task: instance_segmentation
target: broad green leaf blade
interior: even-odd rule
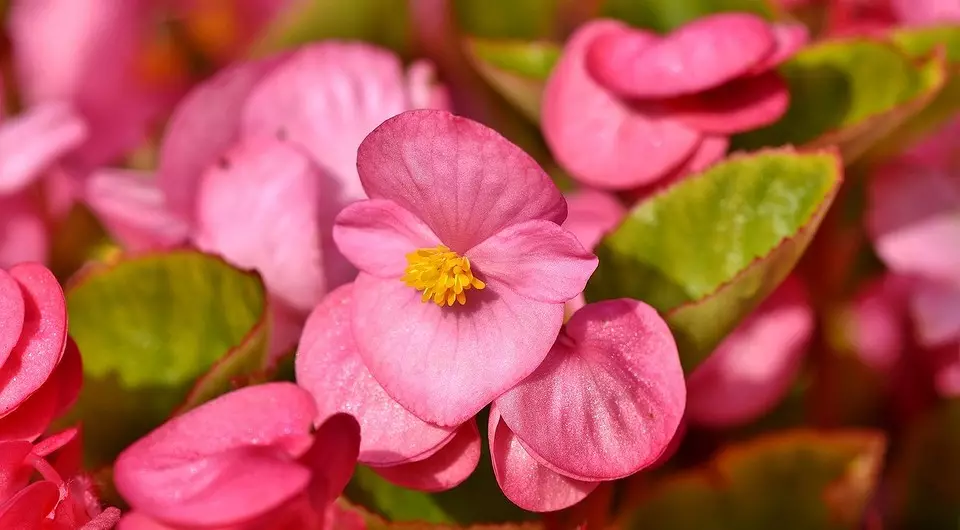
[[[620,19],[636,27],[645,28],[660,32],[667,32],[696,19],[715,13],[726,12],[744,12],[753,13],[766,18],[772,18],[772,10],[767,1],[761,0],[605,0],[602,7],[603,16]]]
[[[539,123],[542,96],[546,81],[561,52],[560,46],[552,43],[544,42],[500,41],[477,39],[467,39],[465,43],[466,53],[476,69],[487,82],[535,123]]]
[[[558,19],[558,10],[563,0],[458,0],[451,2],[458,26],[465,33],[472,36],[494,39],[536,39],[554,36]]]
[[[935,57],[918,60],[912,59],[891,44],[863,38],[823,41],[804,49],[780,68],[791,91],[791,102],[787,112],[779,121],[767,127],[736,136],[733,141],[734,148],[749,150],[768,146],[801,145],[812,147],[837,146],[848,164],[861,155],[930,103],[943,87],[946,78],[943,62]]]
[[[711,353],[715,346],[785,278],[802,254],[836,193],[842,179],[841,160],[831,152],[801,154],[786,149],[733,157],[638,204],[616,230],[604,238],[597,250],[601,263],[586,288],[588,301],[628,297],[648,302],[665,316],[677,340],[685,371],[690,372]]]
[[[807,430],[797,430],[778,433],[728,447],[704,468],[663,477],[649,491],[633,501],[626,527],[664,530],[704,528],[715,530],[804,530],[857,529],[861,527],[865,507],[876,486],[885,452],[885,437],[878,431],[837,431],[830,433]]]
[[[267,301],[264,286],[258,274],[237,269],[215,256],[192,251],[176,251],[121,258],[114,263],[82,272],[66,289],[70,328],[83,356],[85,383],[79,402],[70,416],[70,421],[83,421],[88,458],[95,464],[108,462],[124,447],[164,421],[176,407],[189,408],[229,390],[229,380],[262,369],[266,351]]]

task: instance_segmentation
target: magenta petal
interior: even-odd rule
[[[654,182],[669,172],[691,154],[700,140],[700,133],[664,116],[661,109],[636,108],[618,98],[599,85],[586,70],[585,57],[587,47],[596,39],[605,35],[622,33],[627,26],[615,21],[598,21],[585,24],[569,40],[545,87],[542,108],[542,129],[546,140],[558,162],[578,180],[588,185],[606,189],[628,189]]]
[[[222,153],[235,144],[239,138],[240,108],[258,82],[279,63],[283,61],[286,55],[280,55],[261,60],[241,63],[221,71],[216,75],[195,87],[180,103],[173,113],[167,126],[160,152],[157,184],[164,191],[170,210],[188,222],[194,218],[194,207],[201,176],[206,169],[215,163]]]
[[[381,279],[361,272],[355,283],[352,325],[360,356],[373,376],[395,400],[423,420],[445,426],[457,426],[466,421],[494,399],[530,374],[544,358],[559,330],[563,317],[563,305],[543,303],[521,296],[495,281],[489,281],[483,291],[471,291],[464,306],[440,307],[431,302],[421,303],[421,294],[398,279]]]
[[[541,219],[560,223],[566,218],[566,205],[559,191],[548,176],[532,158],[495,131],[473,121],[443,111],[415,110],[389,119],[367,136],[359,148],[357,162],[362,184],[371,199],[390,199],[425,222],[446,246],[461,253],[509,226],[528,220]]]
[[[42,211],[31,196],[24,194],[10,196],[0,196],[0,268],[7,268],[22,262],[45,262],[47,258],[49,242],[49,235]]]
[[[743,77],[710,91],[678,100],[670,103],[671,115],[688,126],[706,133],[728,135],[747,131],[771,124],[783,116],[789,105],[790,97],[788,87],[777,72],[771,71],[755,76]]]
[[[387,395],[370,373],[357,353],[349,318],[353,301],[353,285],[349,284],[330,292],[310,315],[301,338],[296,359],[296,377],[298,384],[310,392],[317,403],[319,422],[338,412],[348,412],[356,417],[361,427],[360,462],[373,465],[391,465],[415,459],[449,440],[454,434],[454,429],[435,426],[416,417]]]
[[[719,347],[688,377],[687,417],[692,423],[714,427],[734,426],[752,421],[770,410],[783,398],[796,376],[812,335],[814,324],[814,315],[801,284],[795,279],[788,279],[749,317],[721,343]]]
[[[541,302],[564,303],[581,293],[598,264],[598,259],[592,252],[585,250],[574,234],[551,222],[535,220],[514,225],[507,228],[466,252],[478,276],[484,281],[494,280],[520,295]]]
[[[43,523],[48,513],[54,509],[59,499],[59,489],[57,485],[48,481],[40,481],[31,484],[0,505],[0,528],[15,530],[40,530],[44,528]]]
[[[471,420],[456,430],[456,435],[438,451],[427,458],[413,462],[385,467],[373,467],[374,471],[393,483],[406,488],[429,492],[437,492],[451,489],[459,485],[471,475],[478,465],[481,453],[481,440],[475,420]]]
[[[0,441],[0,500],[5,500],[21,489],[30,478],[31,470],[24,477],[25,459],[30,453],[33,445],[27,441],[19,441]]]
[[[316,511],[322,511],[342,493],[353,474],[357,461],[361,438],[360,426],[353,416],[343,413],[337,413],[328,417],[320,423],[314,435],[314,443],[305,455],[301,458],[301,462],[310,467],[312,475],[309,487],[310,497]]]
[[[629,34],[598,40],[596,48],[592,46],[587,57],[590,70],[603,85],[624,96],[639,98],[667,98],[711,89],[748,72],[774,52],[777,42],[768,24],[758,16],[742,13],[723,13],[700,18],[679,28],[663,38],[647,46],[636,46]],[[631,53],[617,53],[620,39]]]
[[[960,342],[960,284],[952,282],[929,280],[918,280],[915,285],[909,301],[909,309],[913,317],[915,332],[918,341],[923,345],[929,347],[941,346],[953,342]]]
[[[23,327],[25,315],[25,306],[22,292],[16,280],[5,271],[0,268],[0,320],[3,324],[0,328],[0,366],[2,366],[15,346],[19,341]]]
[[[86,180],[84,196],[86,204],[95,212],[100,220],[111,233],[128,251],[139,251],[173,246],[186,241],[189,229],[188,225],[166,207],[165,195],[157,186],[153,175],[131,170],[103,169],[94,173]]]
[[[229,261],[242,267],[257,269],[263,276],[269,290],[293,308],[305,312],[311,309],[326,289],[322,260],[320,214],[329,190],[323,188],[324,176],[301,151],[289,143],[270,138],[246,141],[228,154],[226,165],[211,167],[203,178],[197,203],[196,243],[201,249],[221,254]]]
[[[177,530],[175,527],[164,524],[149,517],[141,512],[133,511],[124,514],[117,525],[116,530]]]
[[[404,256],[419,249],[436,247],[440,242],[436,235],[418,218],[392,201],[375,199],[354,203],[343,209],[337,217],[333,230],[333,237],[340,252],[358,268],[366,273],[382,277],[401,277],[408,264]]]
[[[594,249],[599,243],[604,235],[618,225],[626,214],[626,209],[615,196],[608,193],[587,188],[583,188],[566,194],[566,199],[568,207],[568,216],[562,227],[573,233],[585,249]]]
[[[8,272],[20,285],[24,299],[25,315],[21,337],[7,360],[0,368],[0,416],[6,415],[37,390],[47,381],[60,361],[66,342],[67,315],[64,296],[57,280],[49,270],[39,264],[29,263],[16,266]]]
[[[753,68],[752,73],[760,73],[778,66],[790,58],[802,47],[807,44],[809,37],[809,31],[805,25],[801,24],[772,24],[770,28],[776,41],[776,46],[774,51],[759,64]]]
[[[617,299],[587,305],[573,315],[548,356],[533,374],[497,399],[496,403],[503,420],[526,446],[554,469],[583,480],[612,480],[632,474],[656,461],[672,439],[683,415],[686,390],[676,346],[667,325],[652,307],[634,300]]]
[[[69,106],[59,103],[48,103],[28,110],[24,113],[0,124],[0,194],[8,194],[21,190],[41,176],[42,172],[59,158],[83,142],[87,135],[87,130],[82,120]]]
[[[488,431],[488,442],[490,447],[492,464],[497,481],[507,498],[520,507],[530,511],[543,512],[560,510],[575,504],[583,499],[598,486],[600,482],[585,482],[562,475],[540,464],[521,444],[514,432],[502,421],[495,405],[491,408]]]

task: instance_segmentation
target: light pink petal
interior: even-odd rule
[[[693,423],[713,427],[725,427],[743,424],[756,419],[774,407],[786,393],[796,376],[812,335],[814,323],[814,316],[802,286],[796,279],[788,279],[703,362],[690,376],[687,383],[687,419]]]
[[[349,284],[330,292],[310,315],[300,342],[296,359],[296,376],[298,384],[313,394],[318,410],[317,424],[338,412],[347,412],[356,417],[361,427],[360,462],[373,465],[391,465],[414,459],[444,443],[452,437],[455,429],[435,426],[416,417],[387,395],[370,373],[357,353],[350,322],[351,307],[353,302],[353,285]]]
[[[576,191],[567,193],[568,217],[562,226],[575,235],[585,249],[593,250],[599,243],[604,235],[618,225],[626,214],[626,209],[616,197],[608,193],[588,188],[582,188]]]
[[[573,505],[582,500],[598,486],[600,482],[585,482],[562,475],[542,465],[528,453],[514,433],[501,419],[495,404],[491,409],[489,420],[488,435],[492,464],[497,481],[507,498],[520,507],[530,511],[543,512],[560,510]]]
[[[440,240],[424,223],[413,214],[389,200],[375,199],[354,203],[343,209],[336,219],[333,231],[333,237],[341,253],[362,271],[376,276],[397,278],[402,276],[408,264],[404,256],[421,248],[433,248],[440,244]]]
[[[0,416],[6,415],[42,386],[50,377],[60,360],[65,347],[67,319],[64,295],[57,280],[49,270],[39,264],[29,263],[16,266],[8,272],[19,283],[24,297],[25,316],[21,338],[4,364],[0,368]]]
[[[324,188],[324,177],[303,153],[290,143],[271,138],[245,141],[225,157],[225,164],[211,167],[203,177],[197,204],[197,223],[195,240],[199,248],[222,255],[229,261],[241,267],[256,269],[262,274],[269,290],[293,308],[305,312],[311,309],[326,289],[321,250],[320,231],[329,228],[320,226],[319,217],[329,190]]]
[[[466,252],[477,275],[483,281],[495,281],[522,296],[542,302],[563,303],[580,294],[598,264],[598,258],[590,251],[585,250],[574,234],[549,221],[534,220],[514,225],[507,228]]]
[[[456,435],[437,452],[425,459],[409,463],[386,467],[373,467],[374,471],[393,483],[406,488],[430,492],[437,492],[451,489],[459,485],[471,475],[478,465],[481,453],[481,441],[476,422],[472,420],[456,430]]]
[[[421,294],[398,279],[381,279],[361,272],[354,285],[352,325],[360,356],[373,376],[395,400],[423,420],[445,426],[461,425],[502,393],[529,375],[545,357],[560,327],[563,316],[563,305],[543,303],[521,296],[495,281],[487,282],[486,289],[469,292],[465,306],[440,307],[431,302],[421,303]]]
[[[671,115],[690,127],[706,133],[728,135],[751,130],[773,123],[783,116],[789,105],[789,89],[777,71],[770,71],[759,75],[739,78],[718,88],[671,102],[670,107]]]
[[[0,196],[0,268],[8,268],[18,263],[27,262],[46,262],[49,244],[49,234],[41,209],[33,198],[27,194],[19,194],[11,196]]]
[[[960,22],[960,4],[955,0],[891,0],[892,9],[899,20],[906,24],[913,25],[920,25],[942,23]]]
[[[549,177],[531,157],[496,132],[476,122],[443,111],[417,110],[407,112],[386,121],[369,135],[359,147],[357,163],[363,186],[370,198],[391,200],[421,219],[450,249],[461,253],[511,225],[538,218],[560,224],[566,218],[566,205],[560,193]]]
[[[809,31],[805,25],[801,24],[774,24],[769,27],[776,41],[776,49],[751,71],[758,74],[778,66],[790,58],[809,41]]]
[[[960,341],[960,284],[951,282],[928,280],[918,280],[914,286],[914,290],[909,300],[909,308],[913,317],[915,334],[918,341],[924,346],[933,347]]]
[[[869,182],[868,197],[867,225],[877,252],[889,268],[901,273],[912,273],[950,279],[960,279],[960,245],[955,243],[960,240],[960,178],[946,170],[915,163],[893,162],[877,173]]]
[[[254,91],[242,111],[242,130],[244,135],[259,134],[282,134],[307,149],[319,165],[338,181],[340,202],[345,204],[365,197],[357,172],[357,149],[364,137],[385,120],[410,108],[405,76],[399,58],[387,50],[363,43],[323,42],[309,45],[295,52],[288,61],[264,78]]]
[[[0,320],[3,324],[0,328],[0,366],[2,366],[15,346],[19,341],[23,327],[25,315],[25,308],[23,296],[19,285],[16,280],[5,271],[0,268]]]
[[[361,428],[354,416],[344,413],[330,415],[320,423],[314,435],[315,442],[301,460],[312,472],[308,493],[316,511],[322,511],[339,497],[352,477],[357,461],[361,440]]]
[[[255,61],[243,62],[225,69],[194,88],[180,103],[173,113],[167,126],[160,152],[157,184],[163,191],[171,211],[189,221],[194,219],[196,198],[201,176],[227,150],[238,141],[241,116],[239,110],[253,89],[262,78],[285,59],[286,55],[282,54]]]
[[[900,279],[888,274],[863,286],[851,305],[850,337],[856,352],[863,363],[882,374],[891,375],[902,355],[906,340],[905,334],[906,314],[906,287]]]
[[[676,346],[667,325],[652,307],[634,300],[618,299],[589,304],[573,315],[548,356],[532,375],[498,398],[496,403],[503,420],[531,452],[554,469],[581,480],[612,480],[632,474],[656,461],[672,439],[683,415],[686,391]]]
[[[185,241],[189,231],[189,225],[168,209],[163,192],[158,188],[153,175],[138,171],[114,169],[101,169],[86,179],[84,195],[86,204],[96,213],[99,219],[124,248],[133,252],[177,245]]]
[[[634,37],[626,33],[606,35],[591,45],[587,57],[590,70],[604,86],[624,96],[639,98],[666,98],[695,93],[714,88],[750,71],[773,53],[777,46],[777,41],[769,25],[759,17],[744,13],[723,13],[700,18],[683,26],[661,39],[646,46],[636,46]],[[623,44],[625,51],[617,50]]]
[[[55,483],[47,481],[40,481],[31,484],[0,505],[0,528],[15,530],[41,530],[47,514],[53,510],[59,500],[59,489]]]
[[[43,171],[65,154],[82,143],[88,134],[83,120],[69,106],[61,103],[48,103],[29,109],[25,113],[3,122],[0,126],[0,194],[9,194],[19,191],[39,178]]]
[[[606,189],[627,189],[651,183],[663,177],[692,153],[700,141],[700,133],[664,115],[663,109],[651,104],[633,105],[621,100],[599,85],[586,70],[585,57],[588,46],[600,36],[620,34],[627,30],[625,25],[612,21],[598,21],[585,24],[569,40],[545,87],[542,106],[542,129],[546,140],[557,161],[578,180],[588,185]]]
[[[410,108],[431,108],[441,110],[453,110],[449,92],[445,86],[440,84],[436,80],[436,69],[430,61],[418,60],[411,64],[407,71],[407,86],[409,97]]]

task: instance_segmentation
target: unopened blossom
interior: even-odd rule
[[[124,516],[119,528],[126,530],[169,528],[256,530],[270,528],[312,530],[322,528],[327,508],[340,494],[353,472],[360,440],[357,422],[350,415],[338,414],[329,418],[312,431],[317,409],[309,393],[290,383],[280,382],[243,388],[224,395],[168,421],[126,449],[117,459],[114,468],[114,478],[117,489],[131,507],[131,513]]]
[[[584,188],[564,195],[567,203],[568,215],[562,226],[573,233],[585,249],[593,250],[600,242],[604,235],[614,229],[622,220],[627,213],[622,203],[614,196],[605,192],[588,188]],[[585,305],[585,297],[581,294],[567,303],[567,313],[571,314]]]
[[[542,109],[543,133],[558,162],[582,183],[600,188],[629,189],[648,185],[669,177],[700,170],[724,156],[730,135],[772,124],[784,114],[789,104],[789,90],[775,69],[808,40],[805,28],[799,25],[772,25],[757,16],[743,13],[723,13],[700,18],[662,36],[612,20],[594,20],[582,26],[571,36],[546,86]]]
[[[780,286],[719,345],[704,362],[691,373],[687,381],[687,419],[693,424],[711,427],[729,427],[745,424],[757,419],[774,408],[788,392],[799,371],[813,335],[814,315],[803,286],[798,279],[790,277]]]
[[[584,250],[574,235],[560,226],[567,214],[565,201],[546,173],[529,156],[495,132],[475,122],[440,111],[405,111],[381,124],[360,144],[357,163],[361,182],[370,199],[349,205],[338,215],[333,234],[339,249],[360,271],[353,288],[352,328],[360,358],[388,395],[423,420],[444,426],[459,426],[502,393],[532,373],[547,354],[563,321],[564,303],[579,294],[597,265],[596,257]]]

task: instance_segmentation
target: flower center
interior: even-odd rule
[[[471,289],[482,290],[486,284],[474,276],[468,258],[460,256],[442,244],[436,247],[419,249],[406,255],[408,266],[402,279],[406,285],[423,292],[421,302],[431,300],[439,306],[452,306],[455,301],[462,305],[466,304],[466,291]]]

